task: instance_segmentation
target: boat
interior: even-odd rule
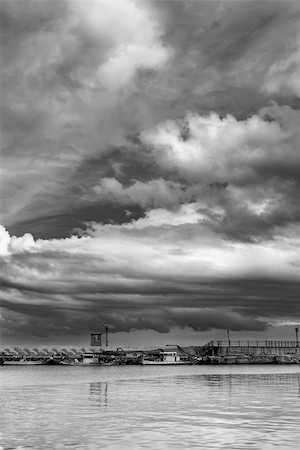
[[[183,358],[179,355],[177,351],[164,351],[164,350],[159,352],[158,357],[143,356],[142,360],[141,361],[142,365],[192,365],[193,363],[194,362],[189,359],[185,358]]]
[[[55,355],[43,355],[35,356],[31,355],[25,356],[26,355],[20,356],[14,356],[10,355],[8,356],[2,356],[0,362],[1,365],[17,366],[48,365],[69,365],[70,359],[65,356]]]
[[[46,360],[42,362],[42,365],[69,365],[67,364],[69,363],[64,360],[59,358],[55,358],[51,357],[51,358]]]
[[[75,359],[71,361],[70,361],[69,365],[82,366],[109,366],[122,365],[123,363],[122,359],[120,357],[112,358],[107,358],[101,354],[97,354],[92,352],[85,352],[80,359]]]
[[[6,366],[9,365],[19,366],[36,365],[42,365],[43,361],[24,360],[23,359],[21,360],[4,360],[2,365]]]
[[[77,366],[95,366],[95,365],[99,366],[99,356],[93,352],[84,352],[80,358],[75,358],[67,364]]]
[[[48,364],[51,360],[51,358],[46,358],[48,359],[43,358],[35,359],[23,357],[21,358],[12,358],[4,359],[2,365],[26,366],[31,365],[43,365]]]
[[[279,355],[274,357],[273,363],[278,364],[299,364],[300,362],[299,358],[298,358],[294,355]]]

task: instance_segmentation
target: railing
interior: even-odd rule
[[[211,341],[204,345],[203,349],[214,347],[262,347],[283,348],[296,348],[300,346],[298,341],[290,341],[268,340],[224,340],[222,341]]]

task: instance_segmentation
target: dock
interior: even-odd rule
[[[217,341],[210,341],[198,350],[201,356],[207,355],[212,356],[243,355],[259,355],[257,356],[266,355],[270,356],[293,355],[300,356],[300,351],[299,342],[295,341],[265,340],[237,340],[229,341],[219,340]]]
[[[266,340],[219,340],[217,341],[211,341],[196,350],[196,354],[204,359],[221,363],[258,363],[276,363],[280,362],[285,363],[299,363],[300,359],[300,349],[298,341]]]

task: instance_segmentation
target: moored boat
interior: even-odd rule
[[[191,360],[186,358],[184,359],[179,355],[177,351],[160,351],[158,357],[155,358],[147,356],[144,356],[141,361],[142,365],[192,365],[193,363]]]
[[[103,353],[85,352],[82,356],[82,358],[72,360],[72,362],[70,362],[70,365],[81,366],[109,366],[122,365],[123,360],[119,357],[110,358],[103,356]]]
[[[59,364],[59,362],[54,360],[53,358],[35,358],[37,359],[24,357],[22,358],[11,358],[3,359],[3,365],[25,366],[32,365],[44,365]]]
[[[70,362],[70,365],[81,366],[91,366],[100,365],[99,362],[99,356],[93,352],[87,352],[83,353],[82,357],[78,358],[79,359],[76,358]]]

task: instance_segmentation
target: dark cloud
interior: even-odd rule
[[[188,309],[168,307],[158,309],[155,303],[151,306],[142,302],[137,306],[123,299],[119,306],[112,301],[108,305],[106,301],[90,304],[82,303],[84,307],[68,307],[57,304],[33,304],[23,303],[18,305],[2,300],[3,318],[9,317],[13,313],[17,313],[26,325],[23,331],[29,335],[29,327],[31,336],[39,336],[42,322],[44,333],[50,336],[55,333],[64,334],[66,325],[70,334],[79,335],[94,327],[95,321],[95,316],[104,323],[110,323],[112,333],[127,332],[138,330],[153,330],[165,334],[175,327],[182,328],[188,327],[196,331],[206,331],[212,329],[230,329],[234,331],[264,331],[267,327],[268,321],[245,314],[219,308],[203,308],[195,306]],[[5,336],[13,334],[11,330],[3,330]]]
[[[129,205],[130,213],[130,217],[122,205],[106,201],[102,202],[96,201],[92,202],[88,201],[83,201],[75,206],[71,204],[68,212],[64,206],[64,211],[59,214],[46,215],[40,211],[36,211],[36,215],[27,220],[16,222],[10,227],[11,232],[16,235],[21,235],[25,229],[30,230],[32,234],[38,238],[48,239],[69,237],[73,233],[81,233],[85,228],[85,222],[99,222],[123,223],[129,220],[143,216],[143,210],[137,205]],[[70,194],[70,201],[74,198]]]

